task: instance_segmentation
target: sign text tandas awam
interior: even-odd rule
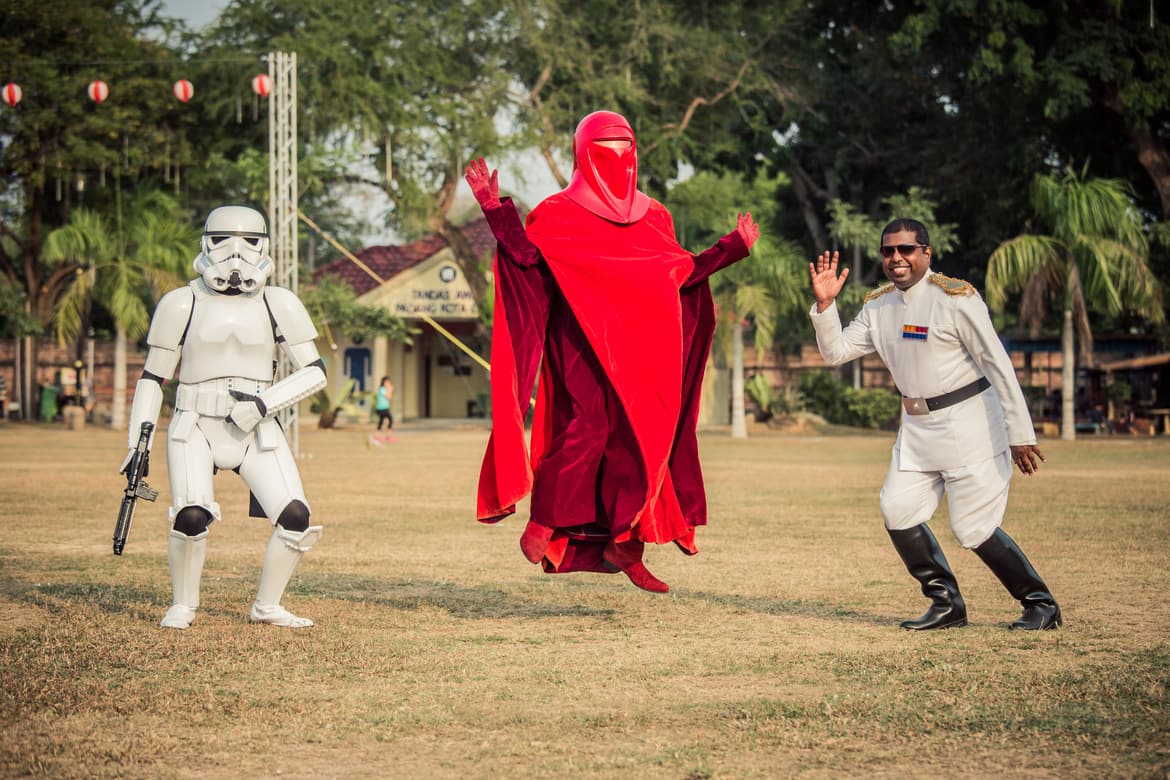
[[[414,268],[400,274],[374,293],[364,302],[384,307],[394,314],[404,318],[417,318],[428,316],[435,319],[456,320],[476,320],[478,311],[474,295],[469,286],[450,256],[448,249]]]
[[[409,300],[395,300],[392,310],[394,314],[406,317],[426,314],[432,317],[444,317],[475,318],[476,308],[473,296],[470,290],[446,289],[416,289],[408,290],[410,296]]]

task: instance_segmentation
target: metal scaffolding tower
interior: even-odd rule
[[[274,52],[268,54],[268,71],[271,82],[269,113],[269,195],[270,251],[275,264],[275,283],[294,292],[298,292],[297,214],[298,210],[296,56],[295,52]],[[297,404],[278,412],[278,417],[294,454],[299,454],[299,420]],[[279,359],[277,377],[287,376],[292,370],[291,364],[282,353]]]

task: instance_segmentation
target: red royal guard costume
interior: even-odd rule
[[[701,255],[693,255],[677,243],[670,214],[663,205],[637,190],[636,142],[630,124],[619,114],[601,111],[584,117],[574,135],[575,171],[568,187],[543,201],[530,214],[524,227],[511,200],[499,201],[496,174],[481,159],[470,164],[465,174],[498,241],[491,383],[493,429],[480,474],[477,517],[493,523],[514,512],[516,502],[532,491],[530,520],[520,541],[524,554],[549,572],[623,570],[638,587],[662,593],[669,589],[642,565],[643,544],[675,542],[686,554],[695,554],[694,528],[706,524],[706,503],[695,432],[702,376],[715,324],[708,276],[746,256],[759,231],[749,214],[740,216],[738,227]],[[525,446],[524,423],[539,370],[530,450]]]

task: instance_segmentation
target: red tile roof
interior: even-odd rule
[[[355,256],[383,279],[388,280],[402,272],[423,262],[447,246],[447,241],[437,234],[429,234],[410,243],[399,246],[371,246],[355,252]],[[347,283],[359,297],[378,286],[378,282],[347,257],[342,256],[315,270],[312,276],[314,283],[326,276]],[[481,217],[460,227],[477,254],[486,255],[494,251],[496,242],[486,220]]]

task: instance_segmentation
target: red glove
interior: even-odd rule
[[[465,179],[469,185],[474,196],[484,210],[492,209],[500,206],[497,170],[489,170],[483,158],[479,158],[470,162],[465,169]]]
[[[740,235],[749,251],[758,238],[760,233],[759,227],[752,218],[750,212],[739,214],[737,220],[737,231]]]

